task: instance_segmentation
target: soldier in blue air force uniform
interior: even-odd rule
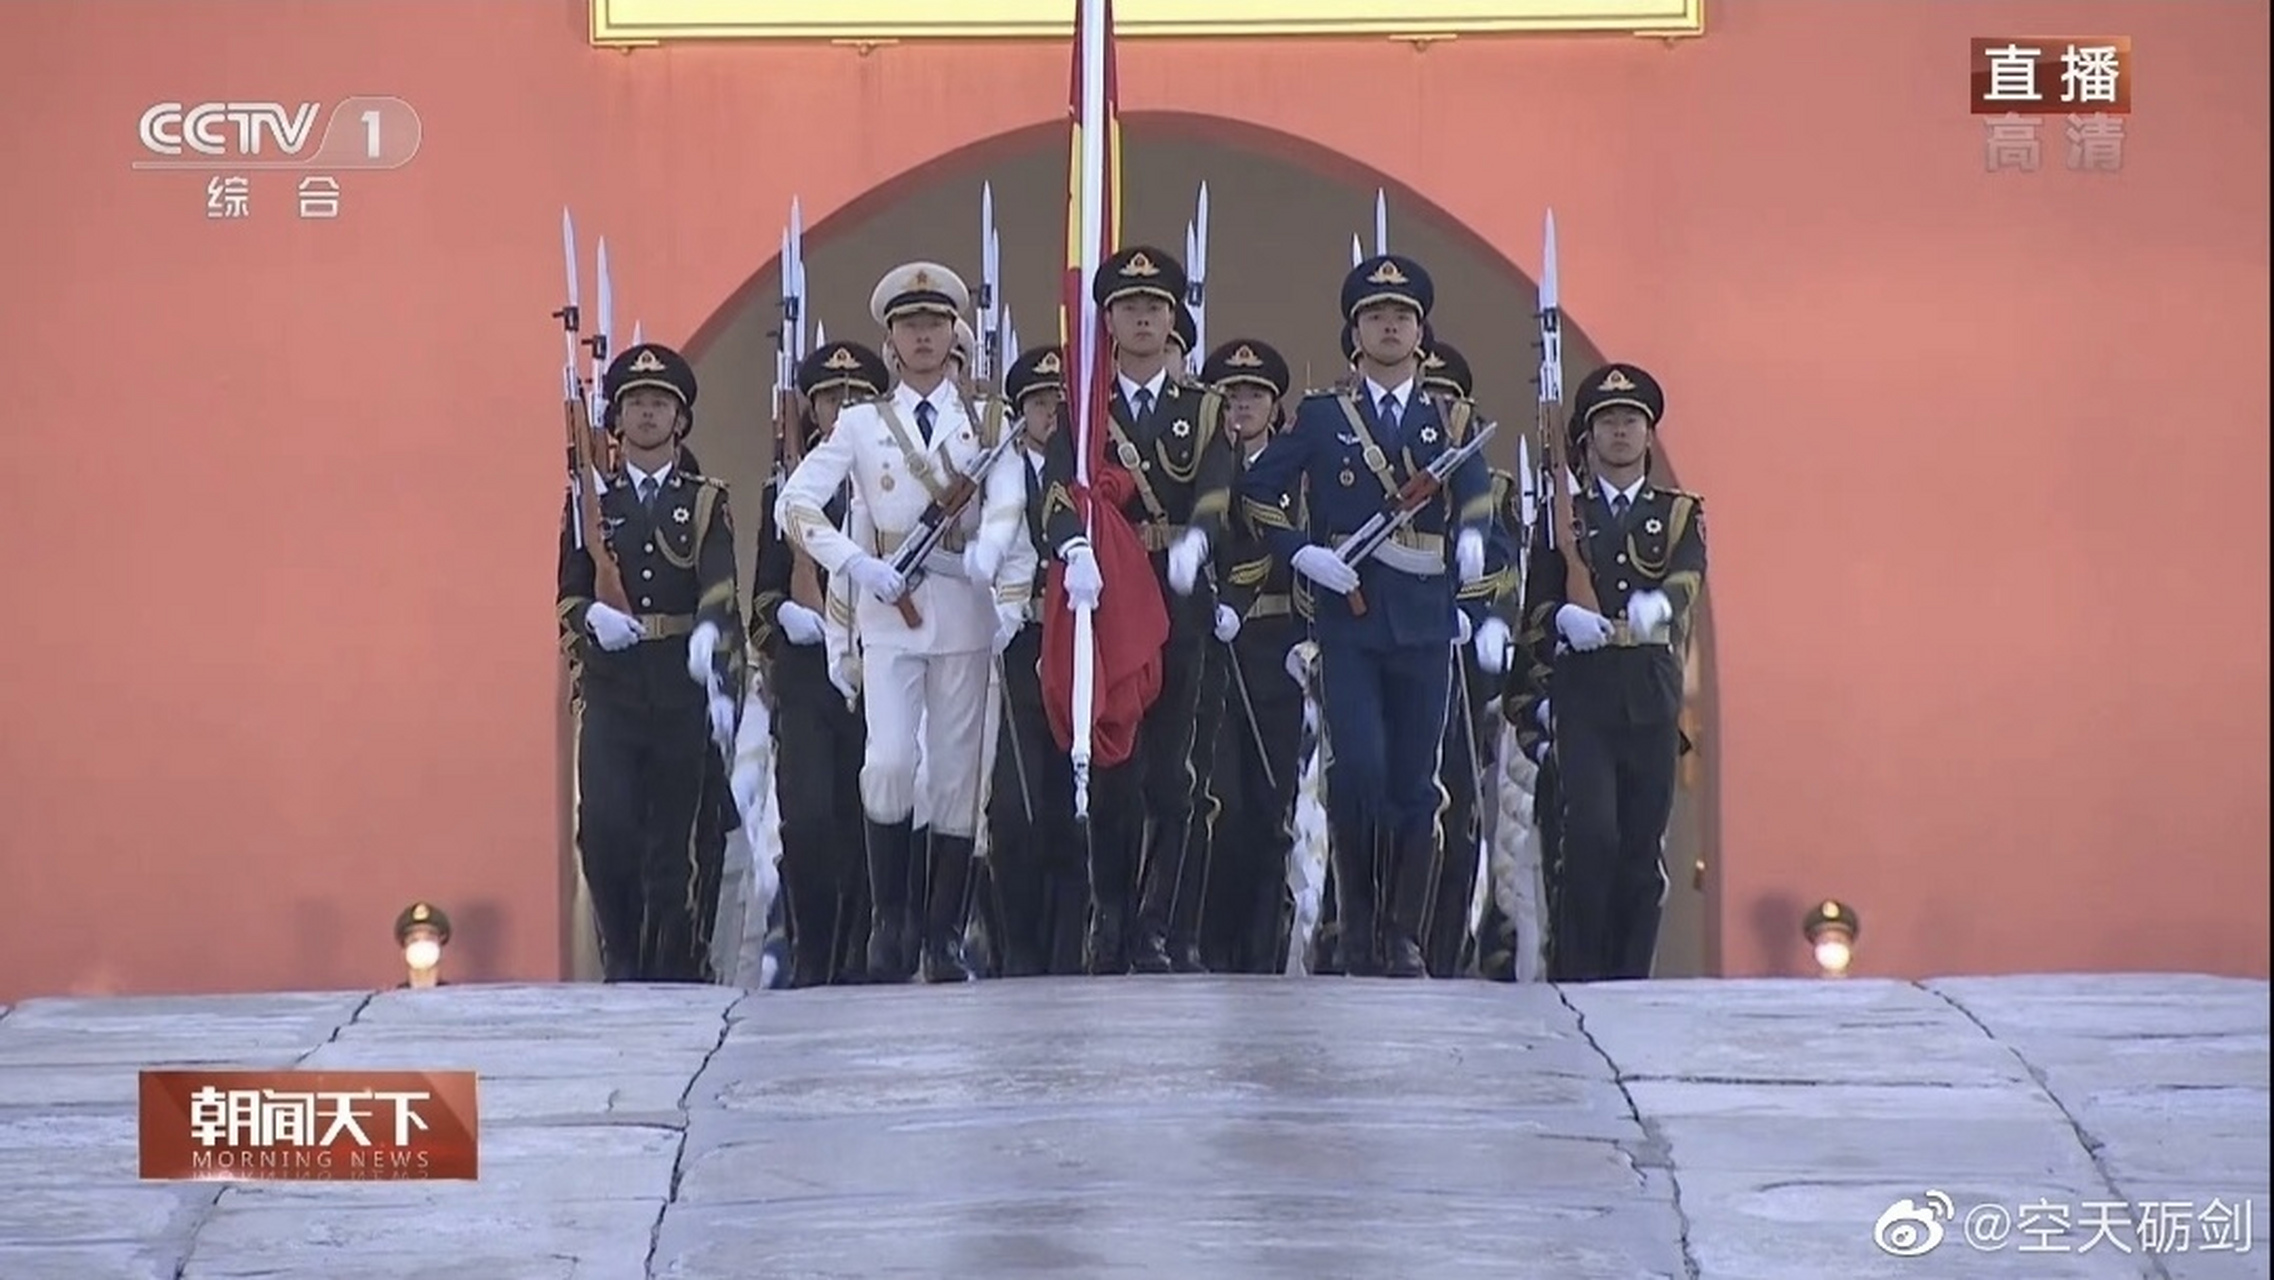
[[[1313,589],[1329,767],[1327,786],[1342,972],[1354,975],[1424,976],[1420,937],[1437,849],[1438,765],[1456,633],[1456,584],[1483,578],[1492,509],[1488,466],[1481,455],[1468,458],[1406,527],[1359,566],[1345,564],[1333,548],[1378,512],[1394,509],[1398,492],[1436,456],[1466,440],[1472,416],[1460,401],[1441,405],[1418,382],[1423,324],[1434,301],[1433,283],[1419,264],[1396,254],[1365,259],[1345,277],[1342,314],[1356,323],[1361,356],[1350,390],[1308,394],[1289,428],[1248,466],[1238,488],[1246,513]],[[1296,529],[1280,501],[1308,481],[1308,528]]]

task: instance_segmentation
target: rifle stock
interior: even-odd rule
[[[1583,550],[1585,534],[1571,491],[1572,481],[1577,474],[1570,461],[1567,417],[1561,405],[1541,405],[1542,448],[1549,459],[1549,511],[1552,531],[1565,567],[1565,600],[1600,615],[1602,609]]]
[[[592,477],[603,470],[595,455],[595,437],[585,397],[580,392],[567,398],[565,411],[572,470],[571,480],[584,549],[594,567],[595,599],[627,615],[632,610],[619,566],[606,541],[598,494],[591,487]]]

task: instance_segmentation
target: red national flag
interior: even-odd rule
[[[1051,565],[1046,587],[1041,678],[1049,720],[1060,748],[1073,751],[1080,733],[1074,697],[1078,667],[1091,662],[1093,692],[1088,731],[1091,764],[1110,767],[1133,754],[1137,726],[1159,694],[1169,623],[1147,552],[1120,509],[1135,488],[1126,471],[1108,461],[1105,449],[1113,368],[1103,314],[1093,301],[1090,283],[1119,242],[1119,133],[1111,0],[1077,0],[1070,112],[1073,119],[1067,257],[1060,332],[1074,377],[1069,385],[1077,463],[1072,499],[1084,519],[1105,588],[1091,621],[1087,655],[1077,649],[1078,620],[1067,603],[1061,563]]]

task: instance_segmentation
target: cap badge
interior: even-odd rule
[[[1604,391],[1630,391],[1636,389],[1636,385],[1622,369],[1613,368],[1606,376],[1599,385],[1598,389]]]
[[[1062,365],[1059,355],[1054,351],[1043,356],[1036,364],[1035,372],[1040,375],[1056,375],[1062,373]]]
[[[844,370],[852,371],[860,369],[860,362],[850,348],[841,346],[834,350],[824,363],[823,367],[834,370]]]
[[[1232,367],[1259,368],[1263,363],[1259,355],[1248,344],[1243,344],[1227,358],[1227,364]]]
[[[653,349],[645,349],[629,364],[629,371],[636,373],[662,372],[665,367]]]
[[[1384,261],[1367,279],[1368,283],[1383,285],[1403,285],[1411,282],[1395,261]]]
[[[1126,277],[1150,277],[1160,274],[1160,268],[1152,262],[1146,253],[1140,251],[1132,254],[1122,268],[1122,274]]]

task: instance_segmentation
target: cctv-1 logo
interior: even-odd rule
[[[414,108],[398,97],[363,96],[344,99],[326,114],[322,103],[216,101],[193,104],[171,101],[153,104],[140,115],[137,134],[148,157],[135,161],[135,169],[255,169],[268,168],[391,169],[407,163],[421,145],[423,126]],[[311,145],[319,118],[325,120],[321,138]]]

